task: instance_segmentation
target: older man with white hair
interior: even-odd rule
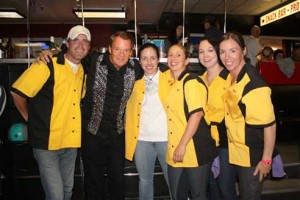
[[[245,39],[246,49],[247,49],[247,53],[246,57],[250,60],[252,66],[256,67],[258,61],[257,56],[260,52],[261,50],[261,46],[259,37],[261,33],[261,30],[259,26],[255,25],[251,27],[251,35],[247,37],[243,38]]]

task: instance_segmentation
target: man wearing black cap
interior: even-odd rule
[[[45,194],[45,199],[50,200],[71,200],[74,180],[75,161],[77,156],[77,150],[81,145],[81,116],[80,103],[84,87],[84,70],[81,61],[87,54],[90,48],[91,36],[89,30],[82,26],[75,26],[69,32],[67,39],[68,52],[60,52],[57,56],[52,58],[48,64],[40,62],[33,63],[18,79],[12,86],[11,92],[15,105],[27,123],[28,121],[29,142],[33,149],[33,153],[38,165],[42,183]]]

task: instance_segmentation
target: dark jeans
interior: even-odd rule
[[[125,143],[124,134],[119,135],[115,138],[109,139],[102,139],[101,137],[88,133],[84,133],[82,140],[82,156],[84,168],[85,178],[85,184],[87,196],[89,200],[99,200],[104,199],[121,200],[125,200],[124,182],[124,178],[123,173],[125,161]]]
[[[186,200],[190,193],[190,199],[197,200],[206,200],[207,187],[208,185],[210,175],[211,165],[211,161],[210,163],[203,165],[199,167],[187,168],[177,167],[179,168],[172,167],[168,164],[168,170],[169,184],[172,197],[172,200]]]
[[[252,167],[243,167],[237,166],[239,181],[239,188],[241,199],[242,200],[260,200],[261,198],[262,188],[263,184],[264,183],[259,181],[259,173],[255,176],[253,176],[256,166]]]
[[[237,175],[237,171],[236,166],[229,163],[229,156],[228,149],[226,148],[218,148],[219,157],[220,163],[220,173],[218,177],[216,179],[217,184],[220,194],[221,199],[224,200],[238,200],[238,196],[236,190]]]
[[[243,167],[235,165],[229,163],[229,158],[228,149],[224,148],[218,148],[220,163],[220,172],[219,176],[215,179],[211,176],[209,187],[209,200],[239,200],[236,190],[235,184],[238,178],[240,198],[242,200],[261,200],[262,187],[263,183],[259,181],[259,175],[253,176],[256,166],[252,167]]]
[[[226,148],[218,148],[218,152],[220,163],[220,173],[218,177],[216,178],[215,179],[212,172],[210,177],[208,195],[210,200],[238,200],[238,196],[236,190],[235,184],[237,180],[237,172],[236,165],[233,165],[229,163],[229,158],[228,149]]]

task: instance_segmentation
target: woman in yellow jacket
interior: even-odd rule
[[[165,179],[168,185],[166,157],[168,131],[167,130],[167,117],[164,109],[169,89],[168,77],[170,77],[168,70],[165,74],[159,66],[159,49],[153,44],[147,43],[142,46],[139,49],[138,55],[140,63],[144,71],[144,76],[136,81],[130,98],[127,104],[126,113],[126,126],[125,130],[126,152],[126,159],[132,161],[134,156],[135,162],[139,176],[139,199],[153,199],[153,184],[154,170],[156,158],[158,159],[162,168]]]

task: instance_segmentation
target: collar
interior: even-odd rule
[[[236,82],[237,82],[241,81],[244,76],[248,70],[249,67],[253,67],[252,68],[254,67],[248,64],[247,62],[242,68],[239,74],[238,75]]]
[[[178,79],[179,81],[188,73],[188,69],[187,68],[179,75]]]
[[[64,56],[65,52],[64,51],[60,51],[57,55],[57,63],[63,65],[65,64],[65,60]]]

